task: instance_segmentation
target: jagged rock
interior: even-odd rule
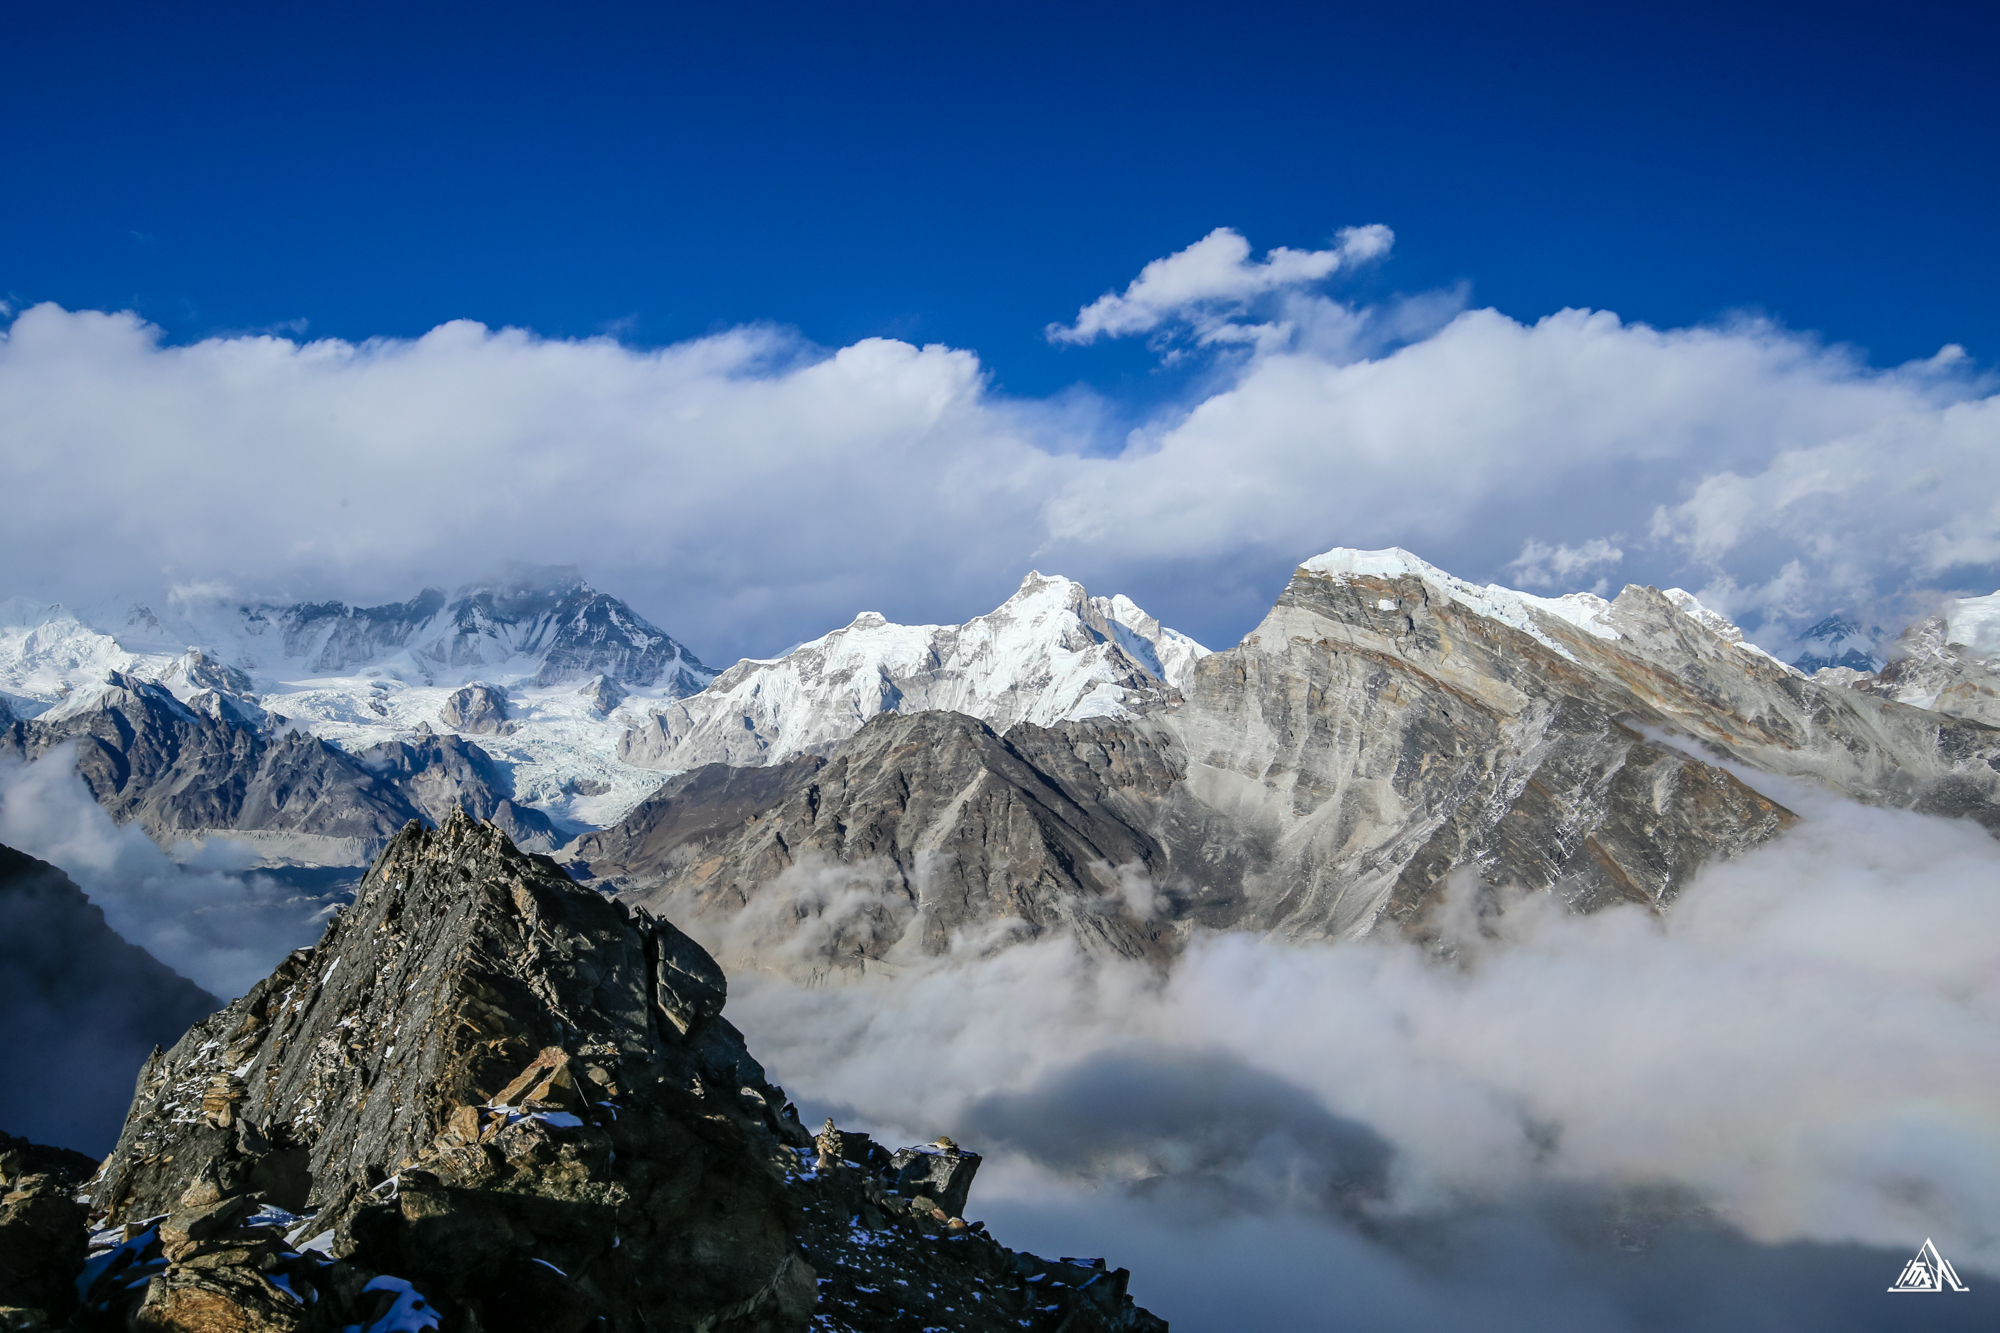
[[[1953,640],[1952,616],[1940,614],[1924,618],[1907,628],[1891,648],[1892,660],[1871,679],[1853,681],[1853,687],[1909,705],[1993,726],[2000,726],[2000,656],[1991,651],[1993,645],[1982,641],[1977,647]],[[1982,607],[1996,598],[1963,599],[1953,608]],[[1985,638],[1974,632],[1966,637]]]
[[[948,950],[955,934],[1013,920],[1031,935],[1060,927],[1122,956],[1163,958],[1169,946],[1160,925],[1134,909],[1130,881],[1165,865],[1160,843],[1107,805],[1087,779],[1067,786],[1035,763],[1045,749],[1061,749],[1082,776],[1066,741],[1036,727],[1017,728],[1021,744],[960,713],[930,712],[877,717],[824,764],[804,758],[776,770],[701,770],[671,781],[616,831],[576,845],[591,874],[625,883],[629,899],[652,910],[737,922],[731,947],[748,959],[778,952],[796,930],[811,929],[824,943],[797,962],[808,973]],[[855,889],[866,895],[861,910],[840,914]]]
[[[1167,1333],[1166,1322],[1131,1303],[1126,1269],[1108,1270],[1103,1259],[1049,1261],[1005,1248],[960,1214],[980,1158],[974,1153],[906,1149],[891,1153],[864,1134],[836,1130],[829,1120],[804,1213],[803,1249],[820,1277],[815,1327],[858,1331],[906,1327],[987,1330],[1030,1328],[1099,1333]]]
[[[172,1042],[186,1027],[219,1007],[221,1002],[109,929],[101,910],[57,867],[0,845],[0,1009],[12,1076],[0,1084],[0,1122],[38,1138],[104,1151],[116,1138],[135,1075],[154,1048]]]
[[[62,1326],[76,1306],[75,1280],[84,1263],[86,1209],[73,1197],[97,1166],[92,1159],[68,1150],[44,1146],[0,1132],[0,1328],[12,1330]]]
[[[949,1217],[963,1217],[971,1186],[981,1160],[979,1154],[960,1150],[954,1146],[933,1151],[919,1148],[904,1148],[892,1154],[890,1167],[895,1177],[897,1192],[905,1197],[930,1199]]]
[[[359,751],[353,756],[368,770],[394,784],[432,824],[440,823],[455,809],[475,819],[495,821],[518,845],[539,851],[551,850],[561,840],[543,812],[513,803],[511,779],[481,746],[453,734],[428,734],[413,741],[391,741]]]
[[[211,656],[198,647],[191,646],[163,679],[161,683],[183,682],[190,690],[211,691],[218,694],[240,696],[252,694],[252,682],[246,673]]]
[[[1087,947],[1140,956],[1174,947],[1177,923],[1308,937],[1361,935],[1386,926],[1429,940],[1448,887],[1470,873],[1480,914],[1544,892],[1580,912],[1626,902],[1661,911],[1710,860],[1738,855],[1780,833],[1795,817],[1704,755],[1818,783],[1861,800],[1974,818],[2000,831],[2000,731],[1807,678],[1742,642],[1740,631],[1684,593],[1628,586],[1614,603],[1581,594],[1553,600],[1470,586],[1402,552],[1334,552],[1303,565],[1267,619],[1236,648],[1192,663],[1179,700],[1141,716],[1013,726],[1003,738],[941,712],[875,720],[832,752],[822,768],[798,762],[759,782],[745,770],[705,769],[672,780],[617,827],[576,843],[577,867],[638,902],[709,920],[736,960],[812,977],[980,936],[1011,919],[1072,929]]]
[[[237,724],[231,717],[198,714],[159,685],[112,672],[107,689],[86,707],[54,718],[20,722],[0,734],[0,751],[33,761],[63,743],[76,741],[76,768],[99,803],[120,823],[136,819],[156,841],[171,842],[222,832],[282,844],[293,859],[345,865],[366,859],[417,812],[402,794],[335,747],[294,730],[269,731]]]
[[[519,853],[498,830],[454,813],[434,832],[413,823],[393,840],[326,937],[148,1064],[121,1142],[93,1181],[92,1200],[116,1222],[169,1214],[161,1225],[128,1240],[117,1291],[144,1291],[136,1327],[330,1328],[382,1318],[384,1295],[433,1307],[447,1330],[803,1330],[819,1314],[865,1308],[834,1299],[816,1312],[821,1276],[849,1298],[882,1263],[957,1291],[964,1329],[997,1330],[1054,1304],[1077,1330],[1160,1329],[1108,1278],[1102,1292],[1054,1300],[1028,1278],[1052,1268],[1002,1249],[938,1206],[971,1171],[913,1166],[907,1196],[884,1177],[810,1171],[810,1139],[721,1012],[727,987],[715,962],[676,929],[571,883],[550,860]],[[331,1260],[323,1264],[247,1213],[289,1174],[314,1216],[289,1232]],[[292,1308],[269,1283],[274,1272],[313,1288],[307,1306]],[[836,1319],[819,1327],[875,1328],[887,1323]],[[857,1238],[854,1218],[873,1218],[875,1230]]]
[[[441,719],[445,725],[459,731],[477,734],[498,734],[503,731],[508,717],[508,698],[505,689],[482,683],[473,683],[453,692],[441,707]]]
[[[628,692],[610,676],[600,675],[593,678],[577,691],[578,695],[588,700],[594,712],[601,716],[609,714],[628,696]]]

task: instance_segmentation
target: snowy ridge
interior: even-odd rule
[[[461,685],[495,685],[506,696],[505,724],[469,737],[507,774],[515,803],[543,811],[565,836],[614,823],[658,786],[661,772],[713,761],[695,752],[703,745],[726,763],[763,764],[839,742],[879,712],[946,708],[969,712],[997,726],[1120,714],[1164,697],[1209,650],[1154,619],[1125,596],[1091,598],[1073,581],[1032,574],[1001,609],[959,626],[899,626],[873,612],[776,660],[742,662],[720,677],[670,637],[566,570],[463,590],[451,598],[429,589],[406,602],[362,608],[335,602],[282,605],[210,597],[175,600],[163,614],[142,602],[122,598],[76,610],[20,597],[0,604],[0,702],[14,717],[56,720],[99,706],[113,671],[161,685],[184,705],[232,724],[303,731],[353,754],[429,731],[450,732],[445,702]],[[701,742],[648,752],[644,738],[662,736],[662,717]]]
[[[1345,582],[1364,576],[1386,579],[1409,576],[1418,577],[1475,614],[1505,623],[1530,635],[1565,657],[1574,658],[1568,649],[1547,634],[1534,619],[1533,610],[1552,616],[1599,638],[1615,640],[1622,636],[1607,622],[1611,603],[1590,593],[1574,593],[1555,598],[1544,598],[1496,585],[1477,586],[1448,573],[1401,548],[1365,551],[1348,548],[1336,548],[1302,563],[1301,570]]]
[[[1588,592],[1574,592],[1550,599],[1493,584],[1478,586],[1448,573],[1400,547],[1366,551],[1349,548],[1336,548],[1302,563],[1300,570],[1344,583],[1358,577],[1393,578],[1415,576],[1475,614],[1517,628],[1572,661],[1576,654],[1548,633],[1536,617],[1546,615],[1603,640],[1617,640],[1623,637],[1615,625],[1614,603]],[[1675,588],[1661,594],[1677,609],[1716,638],[1777,665],[1794,675],[1804,674],[1746,639],[1739,627],[1684,590]]]
[[[776,659],[740,661],[703,692],[657,708],[621,742],[620,755],[633,764],[678,771],[706,764],[761,765],[831,748],[879,714],[944,709],[975,716],[1001,731],[1022,720],[1039,725],[1098,716],[1123,716],[1169,696],[1208,649],[1159,623],[1125,597],[1093,598],[1073,580],[1030,572],[1016,593],[996,610],[960,625],[899,625],[873,611]]]
[[[571,832],[612,822],[652,791],[659,779],[618,760],[616,742],[632,719],[607,720],[600,701],[624,696],[636,707],[697,691],[716,675],[670,636],[564,569],[462,589],[454,598],[429,589],[407,602],[363,608],[335,602],[283,605],[208,597],[175,600],[163,614],[142,602],[122,598],[77,610],[18,597],[0,604],[0,700],[15,717],[54,720],[94,707],[115,670],[159,685],[210,714],[226,706],[240,722],[305,731],[353,753],[427,730],[449,730],[441,718],[446,698],[460,685],[483,680],[507,690],[510,720],[504,734],[477,740],[511,778],[517,803],[538,807]]]

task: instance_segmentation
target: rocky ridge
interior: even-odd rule
[[[74,766],[99,804],[118,822],[135,821],[162,844],[218,836],[249,841],[274,861],[336,866],[365,861],[412,817],[437,821],[452,808],[499,821],[521,840],[551,847],[558,839],[546,815],[514,803],[510,780],[483,749],[456,737],[421,734],[350,753],[289,725],[283,716],[220,706],[212,691],[181,701],[165,686],[114,672],[103,692],[0,730],[0,753],[32,762],[65,745],[74,745]]]
[[[1181,698],[1141,715],[989,729],[969,719],[877,719],[812,769],[794,764],[783,781],[757,789],[714,771],[636,808],[624,823],[573,846],[582,868],[631,898],[700,920],[731,962],[809,976],[943,952],[953,939],[1011,938],[1065,925],[1091,946],[1129,955],[1168,951],[1193,927],[1351,939],[1383,928],[1433,938],[1441,905],[1461,885],[1481,914],[1544,893],[1583,913],[1621,902],[1663,911],[1704,864],[1760,846],[1795,818],[1725,765],[1806,780],[1860,800],[1970,818],[2000,830],[2000,731],[1805,676],[1746,643],[1736,628],[1681,591],[1628,586],[1614,602],[1585,595],[1549,599],[1464,583],[1402,551],[1339,551],[1305,562],[1266,619],[1236,648],[1199,659],[1181,683]],[[700,789],[736,792],[732,827],[693,810]]]
[[[858,1135],[808,1135],[722,1013],[727,984],[712,958],[672,926],[572,884],[550,860],[518,852],[498,829],[454,814],[436,831],[413,824],[398,834],[324,938],[147,1064],[122,1137],[87,1189],[97,1231],[77,1326],[314,1331],[340,1328],[781,1330],[917,1328],[1163,1330],[1124,1294],[1124,1275],[1087,1262],[1050,1263],[1006,1250],[961,1216],[978,1157],[945,1143],[889,1154]]]
[[[1985,597],[1953,600],[1942,610],[1909,626],[1889,649],[1891,659],[1877,674],[1860,671],[1828,675],[1836,683],[1916,707],[2000,727],[2000,593]]]

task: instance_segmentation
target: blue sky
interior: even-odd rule
[[[0,21],[9,77],[0,83],[0,291],[13,321],[0,351],[0,448],[44,503],[0,540],[18,594],[74,599],[147,585],[382,601],[521,561],[575,563],[710,657],[776,650],[872,608],[900,619],[959,620],[993,606],[1031,566],[1123,592],[1217,645],[1250,628],[1298,559],[1334,545],[1406,545],[1460,574],[1556,590],[1682,584],[1776,643],[1831,610],[1899,625],[1941,592],[1989,591],[2000,578],[2000,261],[1995,251],[1993,20],[1975,6],[1370,6],[401,7],[358,5],[11,7]],[[1234,297],[1186,302],[1130,335],[1055,341],[1045,331],[1225,226],[1243,239]],[[1356,226],[1392,229],[1393,246],[1309,280],[1263,281],[1272,250],[1327,254]],[[494,334],[424,336],[455,319],[530,332],[528,352]],[[953,350],[907,356],[871,338]]]
[[[2000,348],[1992,12],[1967,6],[1677,5],[1030,5],[458,6],[206,5],[11,6],[0,156],[13,205],[0,214],[0,287],[16,302],[137,310],[178,339],[304,320],[311,336],[413,335],[453,317],[656,345],[754,319],[790,324],[827,346],[874,334],[976,348],[1007,390],[1042,395],[1078,379],[1144,394],[1153,373],[1142,348],[1052,349],[1042,326],[1220,224],[1265,245],[1314,246],[1353,222],[1392,225],[1399,245],[1362,294],[1470,284],[1472,299],[1528,320],[1572,304],[1671,327],[1751,308],[1897,363],[1957,341],[1985,362]]]

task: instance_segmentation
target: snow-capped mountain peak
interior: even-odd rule
[[[725,671],[702,693],[662,705],[621,740],[619,754],[629,763],[677,771],[709,763],[766,764],[830,748],[878,714],[945,709],[976,716],[1000,731],[1022,720],[1045,726],[1069,718],[1125,715],[1165,698],[1207,649],[1159,623],[1126,598],[1094,598],[1076,581],[1032,571],[998,609],[959,625],[900,625],[872,611],[775,659],[746,660]]]

